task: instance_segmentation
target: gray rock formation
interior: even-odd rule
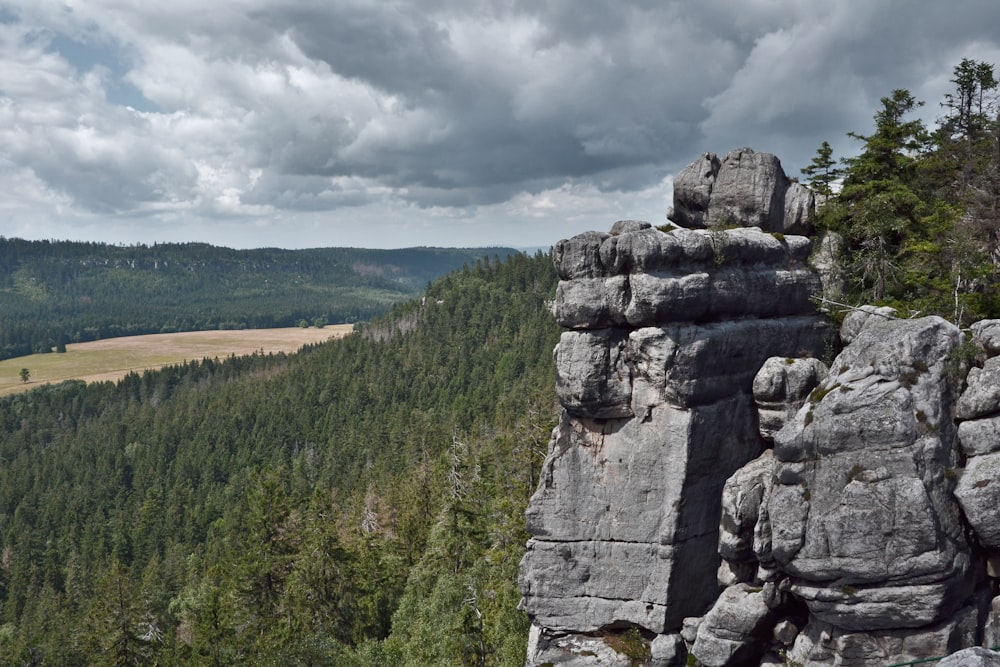
[[[699,629],[692,653],[699,662],[707,667],[720,667],[737,664],[757,664],[772,635],[775,612],[767,605],[763,591],[745,584],[738,584],[725,589],[705,617]]]
[[[704,154],[682,170],[674,179],[673,188],[673,207],[668,213],[668,218],[682,227],[695,228],[704,228],[708,226],[707,219],[712,192],[722,163],[716,154],[710,152]]]
[[[773,318],[814,311],[809,298],[822,289],[818,277],[807,265],[810,246],[808,239],[797,237],[777,238],[752,229],[715,232],[700,230],[679,230],[669,233],[651,228],[614,236],[590,232],[555,244],[553,253],[560,279],[554,309],[556,320],[563,327],[574,329],[651,326],[674,322],[730,321],[742,317]]]
[[[960,397],[957,408],[957,418],[964,420],[976,419],[993,416],[1000,412],[1000,357],[993,357],[985,362],[982,368],[972,368],[969,372],[967,378],[967,387]]]
[[[590,667],[597,665],[604,667],[633,667],[634,662],[628,655],[618,652],[602,637],[579,634],[562,634],[554,635],[533,625],[530,632],[528,646],[528,653],[534,663],[540,665],[550,665],[554,667]],[[664,662],[662,667],[669,667],[670,662]]]
[[[966,386],[957,403],[956,414],[961,421],[958,427],[958,438],[962,452],[967,458],[966,464],[960,475],[955,494],[980,544],[995,553],[990,554],[990,564],[1000,559],[996,552],[1000,552],[1000,472],[1000,356],[993,356],[985,361],[981,367],[974,367],[967,373]],[[972,339],[989,355],[1000,353],[1000,320],[985,320],[971,325]],[[988,572],[995,582],[1000,572]]]
[[[758,153],[746,147],[731,152],[720,160],[714,153],[706,153],[678,174],[674,182],[674,205],[669,218],[682,227],[694,228],[758,227],[766,231],[790,234],[809,234],[812,230],[809,219],[815,208],[815,195],[807,188],[790,180],[785,174],[777,157],[767,153]]]
[[[990,647],[1000,638],[1000,463],[1000,319],[975,323],[970,338],[941,318],[902,319],[893,309],[866,306],[847,314],[836,341],[829,323],[816,314],[810,297],[824,288],[809,263],[809,239],[761,231],[802,227],[798,189],[784,182],[777,160],[744,149],[721,160],[708,153],[677,178],[675,220],[697,229],[660,230],[639,221],[619,221],[609,234],[590,232],[558,243],[553,254],[560,280],[552,312],[565,331],[555,351],[557,394],[564,409],[526,515],[530,538],[520,572],[522,607],[533,620],[528,666],[634,664],[617,650],[626,635],[648,645],[647,665],[681,665],[686,659],[713,666],[781,664],[872,666],[938,658],[982,642]],[[994,654],[975,650],[950,657],[950,664],[993,664]],[[846,345],[827,367],[816,359]],[[721,229],[719,221],[736,219],[741,229]]]
[[[723,485],[728,477],[763,451],[751,389],[755,375],[768,357],[819,356],[830,346],[834,331],[814,311],[808,297],[819,286],[816,276],[805,264],[810,242],[797,236],[780,239],[752,228],[723,231],[679,230],[669,233],[632,224],[618,226],[616,235],[589,233],[558,243],[553,257],[561,280],[554,309],[558,321],[568,328],[556,349],[557,393],[566,411],[553,436],[539,486],[528,508],[527,525],[532,537],[520,573],[523,607],[548,637],[599,632],[633,625],[658,634],[678,630],[684,618],[708,610],[719,590],[692,582],[714,582],[720,561],[717,554]],[[532,665],[547,662],[538,651],[528,660]]]
[[[687,664],[687,653],[683,639],[679,634],[658,635],[650,644],[650,667],[679,667]]]
[[[758,578],[759,555],[765,550],[763,543],[755,539],[758,535],[757,528],[760,521],[762,506],[766,507],[771,491],[774,464],[772,450],[767,450],[759,457],[744,466],[728,479],[723,488],[718,550],[727,571],[735,573],[737,582],[752,582]],[[724,585],[732,585],[725,581],[719,581]]]
[[[791,592],[806,602],[813,617],[845,630],[862,631],[926,626],[950,617],[972,595],[968,549],[957,503],[952,496],[947,472],[956,466],[950,408],[956,379],[949,373],[950,352],[960,343],[960,330],[938,317],[915,320],[870,319],[854,340],[833,362],[830,375],[786,428],[775,437],[776,479],[769,503],[773,555],[782,571],[796,578]]]
[[[974,647],[959,651],[945,658],[937,663],[938,667],[1000,667],[1000,653],[979,647]]]
[[[880,630],[864,632],[847,631],[815,619],[799,634],[788,656],[790,662],[813,667],[829,667],[846,665],[876,667],[946,656],[962,648],[974,646],[976,642],[977,611],[975,607],[965,607],[950,618],[937,624],[914,629]]]
[[[987,353],[992,356],[1000,354],[1000,320],[983,320],[972,324],[971,329],[973,340],[984,348]]]
[[[774,436],[799,409],[805,402],[812,390],[826,378],[828,370],[822,362],[814,358],[794,359],[790,358],[772,357],[766,361],[753,380],[753,395],[758,409],[761,434],[767,443],[773,442]]]
[[[970,458],[956,488],[955,493],[969,522],[974,530],[981,544],[988,549],[1000,550],[1000,490],[1000,451],[976,456]]]
[[[840,334],[841,340],[845,345],[853,342],[867,324],[887,320],[897,319],[896,310],[890,307],[878,307],[866,305],[847,313],[841,327]]]
[[[822,294],[823,299],[838,302],[842,301],[848,278],[847,271],[841,259],[844,252],[845,243],[843,237],[836,232],[828,231],[821,235],[815,241],[816,248],[811,258],[811,264],[819,275],[823,289]]]
[[[992,598],[984,626],[982,646],[992,648],[1000,647],[1000,596]]]

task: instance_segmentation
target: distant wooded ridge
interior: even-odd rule
[[[128,335],[182,331],[320,325],[363,321],[386,312],[393,304],[418,296],[430,281],[482,258],[504,258],[519,251],[512,248],[445,248],[423,247],[400,249],[322,248],[294,250],[271,248],[239,250],[199,243],[137,245],[130,246],[66,241],[32,241],[0,236],[0,359],[64,349],[65,344]]]

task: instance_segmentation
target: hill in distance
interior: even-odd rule
[[[199,243],[122,246],[64,241],[33,241],[0,237],[0,360],[63,348],[66,344],[129,335],[217,329],[265,328],[348,323],[368,320],[387,311],[392,305],[418,296],[430,281],[483,258],[503,258],[519,252],[511,248],[437,248],[425,247],[390,250],[343,248],[236,250]]]

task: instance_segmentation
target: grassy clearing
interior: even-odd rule
[[[66,353],[39,354],[0,361],[0,395],[27,390],[40,385],[72,379],[81,379],[88,382],[119,379],[131,371],[139,372],[196,359],[247,355],[256,352],[293,352],[310,343],[323,342],[331,338],[343,336],[353,330],[353,324],[328,326],[324,328],[296,328],[205,331],[125,337],[68,345]],[[21,382],[20,370],[26,367],[31,375],[28,383]]]

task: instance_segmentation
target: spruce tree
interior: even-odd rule
[[[907,116],[921,105],[908,90],[896,89],[890,96],[882,98],[882,107],[875,115],[875,132],[868,136],[852,133],[848,135],[864,142],[864,147],[858,156],[846,160],[844,184],[838,199],[843,208],[838,230],[845,234],[852,252],[851,262],[863,296],[878,301],[891,295],[901,276],[900,254],[907,242],[920,235],[921,200],[911,187],[915,181],[917,154],[926,144],[927,136],[923,123],[918,119],[908,120]]]
[[[801,169],[801,173],[808,177],[806,182],[812,190],[829,198],[833,193],[832,186],[842,174],[842,170],[837,165],[837,161],[832,158],[833,149],[827,141],[823,141],[815,156],[808,167]]]

